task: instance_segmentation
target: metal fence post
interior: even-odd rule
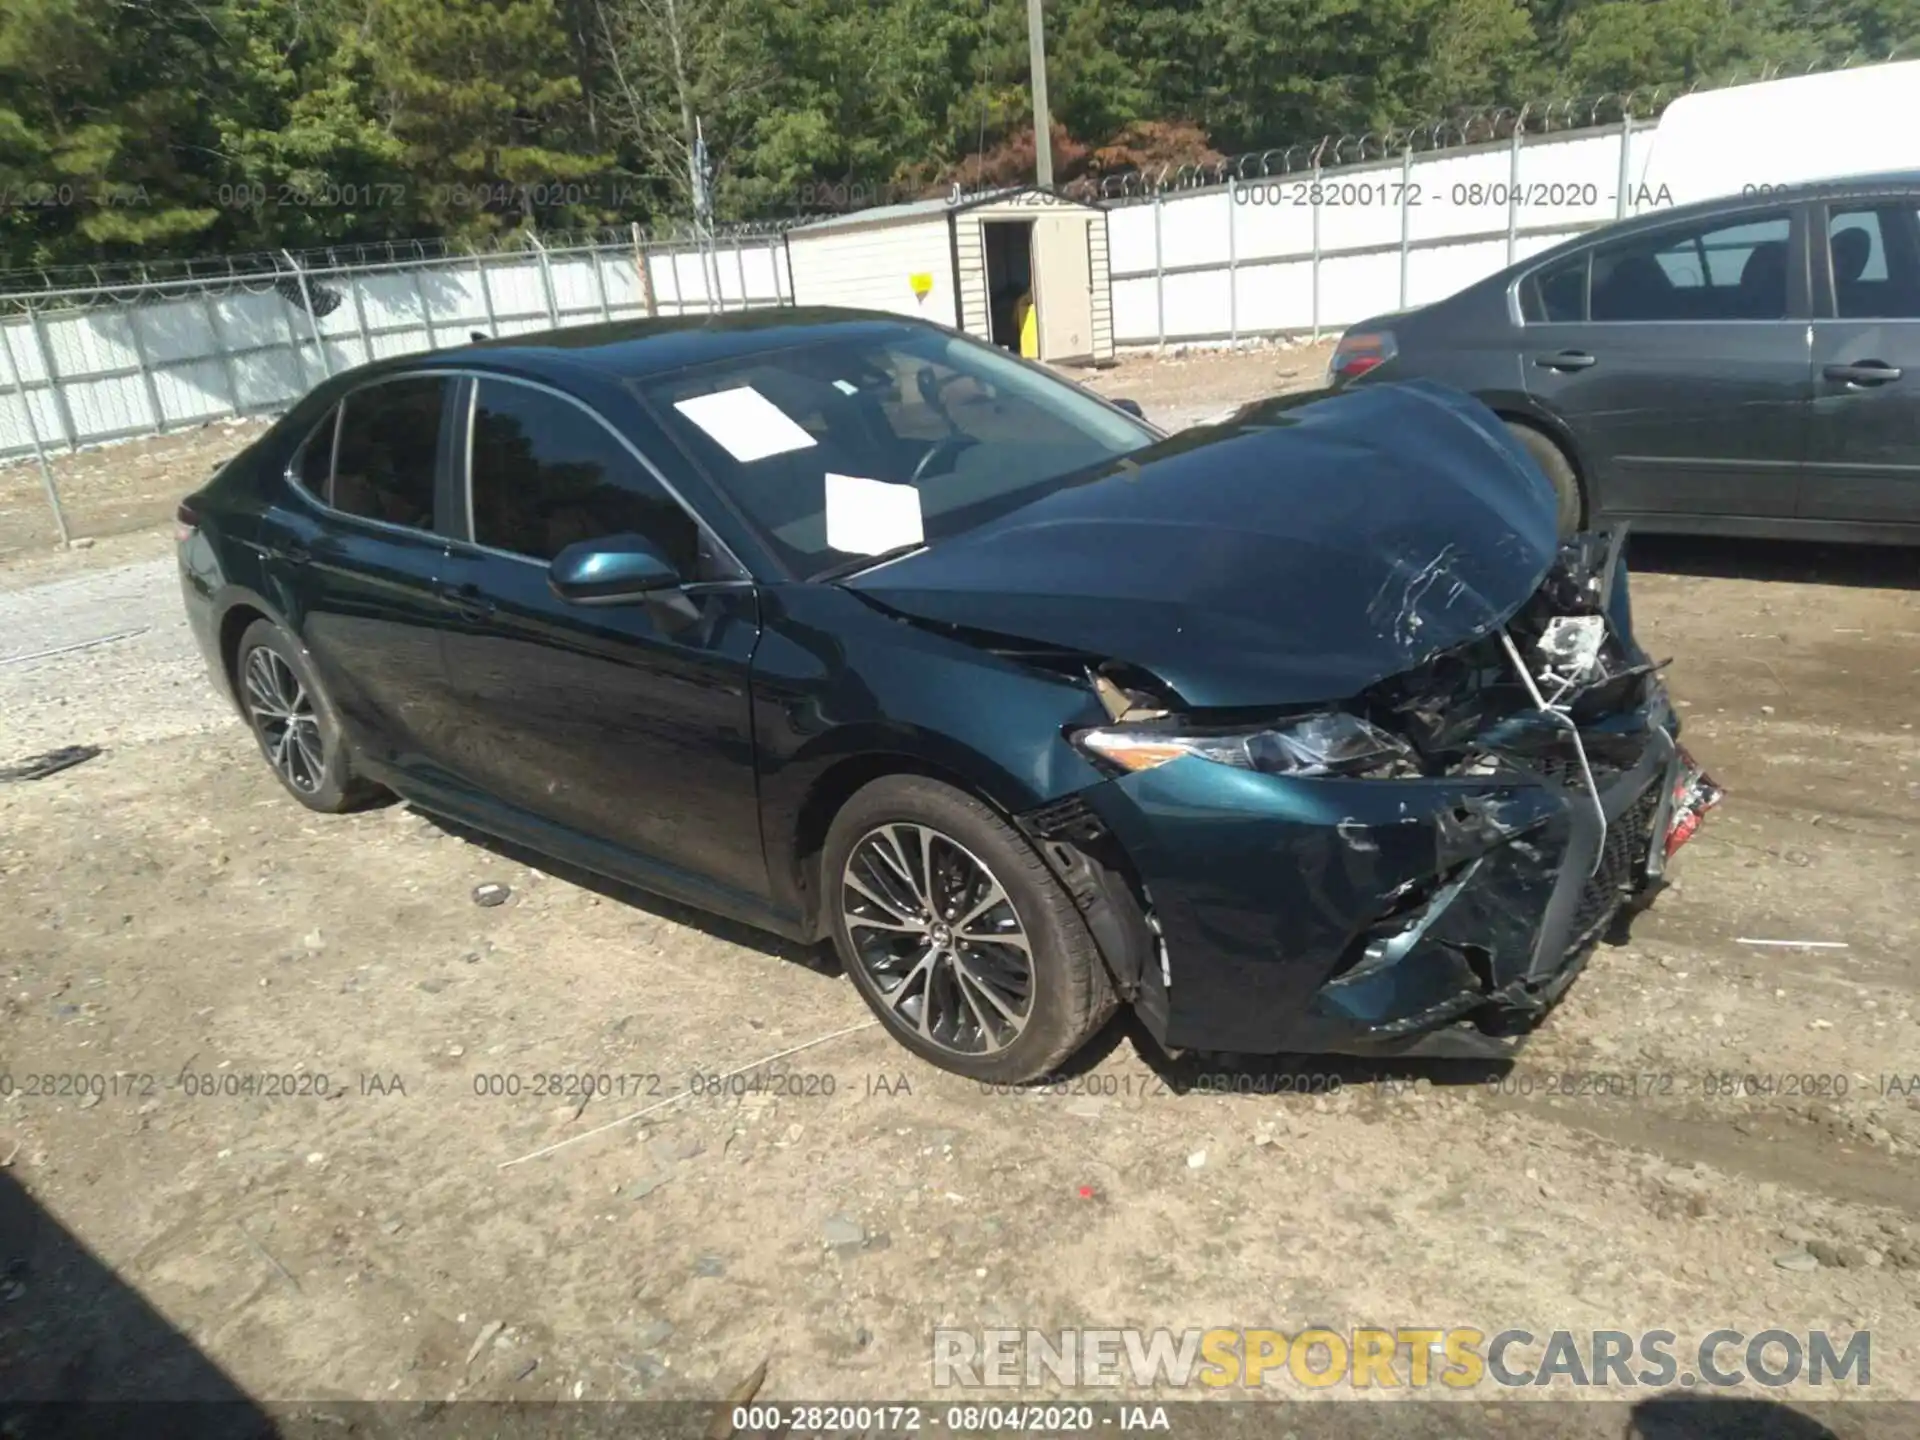
[[[282,249],[281,253],[295,272],[300,294],[309,319],[309,326],[316,348],[323,376],[330,378],[333,372],[319,324],[319,318],[314,308],[312,296],[305,271],[290,251]],[[302,371],[304,379],[304,365]]]
[[[490,337],[497,337],[499,333],[497,318],[488,276],[488,256],[476,256],[476,269],[480,284],[481,297],[487,321],[487,329]]]
[[[536,235],[529,232],[528,238],[536,253],[549,320],[552,328],[559,328],[559,312],[546,248]]]
[[[1154,268],[1157,342],[1163,348],[1167,340],[1166,332],[1162,228],[1163,196],[1156,183],[1153,206]]]
[[[641,228],[637,222],[631,222],[630,229],[636,271],[644,312],[650,319],[657,314],[657,308],[651,273],[648,253],[643,242]]]
[[[1510,139],[1510,154],[1507,216],[1506,261],[1509,266],[1516,261],[1519,196],[1521,188],[1520,179],[1523,111],[1522,121],[1516,121]]]
[[[370,331],[366,321],[365,308],[358,275],[349,272],[347,276],[347,285],[353,307],[356,327],[363,349],[363,363],[370,362],[375,358],[372,347]]]
[[[737,275],[740,285],[743,310],[752,308],[749,295],[744,267],[744,238],[736,240],[734,248]]]
[[[602,267],[600,247],[596,244],[590,248],[598,297],[603,320],[610,322],[613,318],[604,271]]]
[[[136,303],[127,305],[127,321],[130,340],[151,413],[155,433],[164,433],[166,426],[157,387],[141,332],[139,321],[141,307]]]
[[[1321,323],[1321,169],[1316,153],[1310,190],[1311,242],[1311,297],[1312,339],[1316,344],[1320,339]]]
[[[211,296],[204,293],[201,298],[203,311],[215,349],[212,355],[198,358],[216,358],[220,361],[227,384],[232,415],[238,416],[245,413],[241,402],[238,374],[231,351],[220,323],[218,311]]]
[[[1399,260],[1399,308],[1405,310],[1408,302],[1410,246],[1410,227],[1411,207],[1408,202],[1411,184],[1412,150],[1410,142],[1403,152],[1401,175],[1400,217],[1401,221]]]
[[[1227,241],[1228,261],[1227,265],[1229,340],[1230,346],[1237,345],[1238,338],[1236,213],[1238,208],[1235,185],[1230,181],[1228,188]]]
[[[1619,141],[1619,152],[1615,219],[1624,219],[1628,213],[1628,195],[1630,183],[1630,166],[1631,144],[1634,127],[1630,109],[1623,109]]]
[[[295,392],[296,396],[307,388],[306,372],[307,368],[300,341],[292,317],[292,303],[276,289],[273,294],[282,302],[281,317],[291,358],[296,369]],[[279,282],[278,265],[276,261],[276,288]]]
[[[669,248],[666,255],[669,262],[668,269],[674,283],[673,305],[675,315],[685,314],[685,306],[683,288],[678,269],[678,252]]]
[[[69,407],[55,371],[51,349],[37,310],[30,302],[26,309],[37,352],[54,404],[56,416],[61,426],[63,442],[70,451],[77,450],[79,442]]]
[[[776,308],[786,305],[790,299],[782,285],[780,263],[781,247],[780,236],[769,236],[768,253],[773,293],[773,302]]]
[[[413,288],[419,307],[427,339],[427,347],[430,351],[437,348],[437,337],[431,311],[431,305],[425,290],[421,269],[415,268],[411,273]]]
[[[55,479],[41,440],[30,397],[13,356],[10,339],[6,327],[0,327],[0,349],[6,356],[10,387],[19,396],[24,420],[40,472],[47,499],[55,519],[61,545],[65,547],[71,543],[70,530],[61,504]]]

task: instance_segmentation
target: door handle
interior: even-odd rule
[[[1826,365],[1822,372],[1826,380],[1871,387],[1900,379],[1902,375],[1902,369],[1876,360],[1855,363]]]
[[[1564,350],[1558,353],[1536,356],[1534,364],[1539,367],[1560,371],[1573,371],[1589,368],[1598,363],[1596,357],[1587,352],[1575,350]]]
[[[493,616],[497,610],[497,604],[485,595],[475,584],[441,587],[440,594],[454,612],[464,619],[475,621],[483,621]]]
[[[297,543],[291,543],[277,549],[278,558],[291,565],[304,566],[311,562],[312,554],[307,548]]]

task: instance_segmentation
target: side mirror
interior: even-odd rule
[[[682,579],[675,567],[652,541],[632,533],[575,543],[562,550],[549,565],[549,586],[559,598],[581,605],[616,604],[680,586]]]
[[[1128,398],[1112,397],[1109,402],[1115,407],[1139,419],[1146,419],[1143,409],[1137,401]]]

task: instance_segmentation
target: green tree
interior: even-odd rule
[[[218,161],[215,132],[200,98],[210,86],[210,59],[218,50],[219,31],[207,14],[194,7],[112,0],[9,0],[0,10],[0,240],[8,265],[48,265],[104,256],[191,248],[218,220],[210,176]]]
[[[404,161],[421,216],[451,234],[470,235],[532,225],[548,196],[573,194],[566,182],[576,182],[589,196],[608,170],[608,158],[587,149],[581,88],[554,0],[370,0],[365,44],[377,112],[404,149]],[[544,217],[548,223],[578,223],[598,217],[598,206],[562,203]]]

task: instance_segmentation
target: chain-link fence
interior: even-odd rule
[[[521,236],[493,251],[458,251],[430,242],[113,267],[90,267],[0,276],[0,458],[30,458],[53,531],[62,542],[155,520],[130,465],[92,465],[85,496],[64,496],[54,459],[112,439],[201,432],[209,423],[276,414],[323,378],[372,359],[465,343],[477,335],[496,336],[649,316],[720,312],[793,303],[780,224],[734,227],[706,235],[650,235],[638,229],[565,236]],[[0,532],[21,531],[26,493],[20,466],[0,468]],[[70,517],[69,497],[90,513]]]

